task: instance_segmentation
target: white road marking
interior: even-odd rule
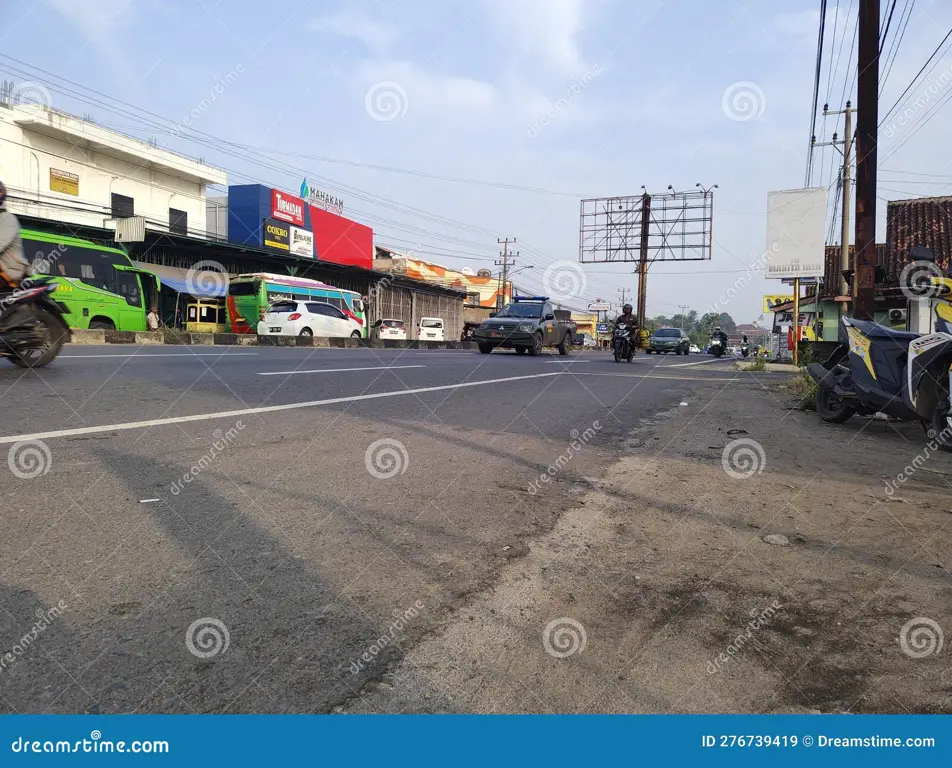
[[[575,358],[576,359],[562,360],[552,360],[546,361],[550,364],[556,364],[579,363],[587,363],[591,362],[591,360]]]
[[[149,498],[151,499],[146,499],[140,500],[139,504],[140,503],[153,503],[158,502],[161,500],[158,498]]]
[[[149,427],[238,417],[256,414],[286,411],[334,404],[386,398],[520,381],[563,375],[563,372],[551,372],[427,387],[342,397],[280,405],[248,408],[236,410],[105,425],[76,428],[22,435],[4,436],[0,437],[0,444],[7,444],[27,440],[41,440],[116,431],[148,428]]]
[[[256,356],[258,352],[223,352],[168,353],[114,354],[65,355],[60,355],[58,359],[102,358],[113,358],[117,359],[157,357],[190,357],[213,356],[219,357]]]
[[[260,372],[256,375],[269,376],[304,374],[340,372],[380,370],[389,370],[413,368],[424,368],[424,365],[398,365],[394,366],[377,366],[346,368],[324,369],[297,370],[273,372]]]
[[[583,372],[573,373],[574,376],[606,376],[632,378],[642,378],[661,379],[681,381],[731,382],[736,380],[740,382],[739,372],[733,372],[736,374],[730,378],[722,377],[694,377],[675,375],[649,374],[634,374],[584,371]]]
[[[672,364],[664,367],[680,367],[693,366],[722,361],[726,361],[733,360],[733,358],[711,358],[706,360],[702,360],[695,362]]]

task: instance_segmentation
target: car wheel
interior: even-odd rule
[[[565,356],[568,354],[571,343],[568,334],[566,334],[560,343],[557,348],[560,355]]]
[[[676,349],[675,352],[676,356],[681,356],[682,353],[680,349]]]
[[[533,339],[533,345],[529,348],[529,352],[530,356],[541,356],[543,349],[543,339],[541,334],[537,333]]]
[[[516,347],[515,350],[518,355],[521,355],[526,353],[527,349],[524,347]]]
[[[479,351],[483,354],[488,354],[492,352],[492,346],[488,344],[478,344]]]
[[[299,336],[304,337],[312,337],[313,335],[313,331],[309,328],[303,328],[299,334]]]
[[[362,338],[361,332],[356,330],[352,332],[351,337],[352,338]]]

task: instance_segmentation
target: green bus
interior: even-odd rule
[[[21,233],[24,253],[36,272],[54,277],[57,286],[52,296],[67,307],[66,321],[71,328],[86,329],[110,329],[128,331],[146,331],[146,316],[150,303],[157,302],[161,284],[155,275],[134,265],[126,253],[120,249],[99,245],[86,240],[24,229]]]
[[[350,322],[352,332],[364,338],[368,336],[365,304],[360,294],[349,290],[337,288],[319,281],[269,273],[240,274],[231,279],[228,286],[226,300],[228,332],[239,334],[256,334],[259,321],[270,305],[277,301],[314,301],[334,307],[340,312],[335,313]]]

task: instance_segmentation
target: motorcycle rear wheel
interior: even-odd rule
[[[11,351],[8,356],[11,362],[15,365],[22,368],[39,368],[47,365],[55,359],[60,352],[68,334],[68,329],[61,319],[47,310],[33,307],[34,327],[43,327],[45,338],[44,345],[24,350],[20,349]]]
[[[834,393],[832,389],[825,387],[819,387],[816,396],[816,410],[821,419],[830,423],[843,423],[853,416],[856,412],[854,408],[846,404]]]

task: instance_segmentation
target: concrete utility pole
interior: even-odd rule
[[[845,118],[845,128],[843,141],[839,142],[835,133],[831,142],[823,142],[815,146],[833,146],[839,149],[838,145],[842,143],[843,166],[841,172],[842,197],[841,226],[841,272],[849,269],[850,216],[852,177],[853,115],[856,111],[847,100],[845,109],[832,112],[828,110],[828,105],[824,105],[824,116],[844,114]],[[850,289],[845,277],[840,279],[840,295],[846,297],[850,296]],[[841,314],[846,315],[849,309],[848,301],[844,301],[841,306]]]
[[[681,318],[681,329],[683,332],[684,328],[685,310],[689,309],[689,305],[679,305],[680,314]]]
[[[651,197],[646,192],[642,197],[641,224],[639,259],[638,265],[639,283],[637,315],[637,323],[639,328],[644,328],[646,321],[646,286],[647,280],[650,226],[651,212]]]
[[[860,0],[858,15],[858,71],[857,86],[856,183],[855,262],[853,300],[853,314],[857,319],[874,320],[877,167],[879,64],[879,34],[880,0]]]
[[[503,267],[500,273],[501,283],[500,289],[497,293],[497,310],[502,308],[505,302],[505,296],[508,285],[508,273],[510,265],[514,263],[515,259],[520,253],[509,254],[508,247],[510,243],[515,244],[517,239],[512,237],[511,241],[508,237],[504,239],[497,239],[497,242],[503,245],[502,260],[496,260],[494,265]]]
[[[618,288],[618,292],[620,295],[620,299],[622,306],[627,302],[628,294],[630,293],[630,289],[624,288]]]

